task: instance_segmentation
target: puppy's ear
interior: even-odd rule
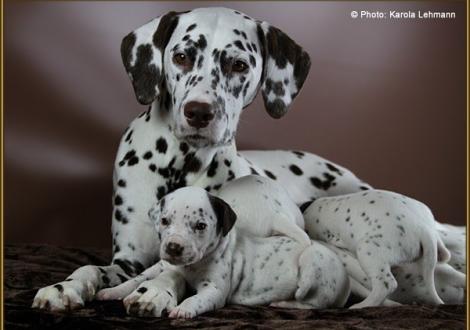
[[[257,27],[257,32],[261,47],[263,58],[263,72],[261,80],[261,92],[267,112],[274,118],[278,119],[287,113],[289,107],[300,90],[308,74],[311,64],[309,55],[285,33],[273,26],[265,22],[258,22]]]
[[[155,223],[156,222],[159,220],[160,216],[165,204],[165,198],[163,198],[153,206],[148,212],[148,216],[151,221]]]
[[[226,202],[219,198],[209,194],[208,193],[208,197],[215,214],[217,218],[217,233],[221,233],[219,232],[222,231],[223,236],[226,236],[233,226],[235,222],[237,217],[235,213],[232,209]]]
[[[165,48],[172,34],[178,23],[179,13],[173,12],[157,18],[130,33],[122,40],[121,47],[121,55],[123,63],[133,85],[136,96],[139,103],[146,105],[150,104],[160,95],[163,78],[163,56]]]

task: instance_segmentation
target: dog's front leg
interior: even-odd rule
[[[101,288],[115,285],[121,283],[126,275],[119,265],[114,264],[107,266],[96,266],[90,265],[81,267],[76,270],[64,281],[40,289],[36,295],[33,302],[32,307],[54,311],[73,310],[84,306],[84,303],[93,299],[97,290]]]
[[[153,279],[146,281],[139,285],[139,287],[126,297],[123,302],[128,314],[133,314],[141,316],[151,316],[160,317],[164,311],[168,311],[174,308],[183,298],[185,294],[186,284],[184,277],[179,273],[171,269],[167,268],[159,275]]]
[[[197,294],[186,299],[182,303],[171,310],[169,316],[171,318],[192,318],[208,311],[212,311],[223,307],[226,299],[226,295],[223,290],[218,287],[215,283],[211,282],[205,282],[198,290]]]
[[[96,300],[120,300],[132,293],[142,282],[150,280],[155,278],[163,272],[165,265],[163,261],[159,262],[138,275],[121,284],[114,287],[104,289],[98,292],[96,296]]]

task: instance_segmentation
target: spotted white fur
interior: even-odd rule
[[[433,304],[442,304],[443,302],[436,292],[434,276],[436,264],[440,262],[447,262],[450,256],[436,230],[434,217],[427,206],[418,201],[393,192],[378,190],[370,190],[366,192],[350,194],[338,197],[328,197],[317,199],[304,212],[306,230],[312,238],[322,240],[337,247],[345,249],[353,253],[370,282],[371,291],[365,300],[351,307],[358,308],[381,305],[398,287],[396,276],[391,269],[396,266],[401,266],[415,261],[416,271],[420,277],[423,294],[419,298]]]

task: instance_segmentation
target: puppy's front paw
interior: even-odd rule
[[[196,316],[196,312],[194,310],[180,305],[171,310],[171,311],[169,315],[170,318],[176,318],[187,319],[192,318]]]
[[[38,291],[33,301],[32,308],[53,311],[61,311],[74,310],[84,306],[84,301],[89,298],[90,292],[82,282],[77,280],[70,281],[66,281],[53,285],[42,288]]]
[[[140,316],[146,316],[161,317],[163,313],[176,307],[177,301],[175,294],[168,290],[163,290],[160,288],[152,286],[152,281],[148,281],[142,283],[138,288],[125,298],[123,302],[126,309],[127,313]]]

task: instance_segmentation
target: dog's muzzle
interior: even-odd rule
[[[208,126],[210,122],[214,119],[214,113],[211,104],[207,103],[192,101],[187,103],[184,107],[184,115],[188,124],[193,127],[198,129],[203,128]]]

